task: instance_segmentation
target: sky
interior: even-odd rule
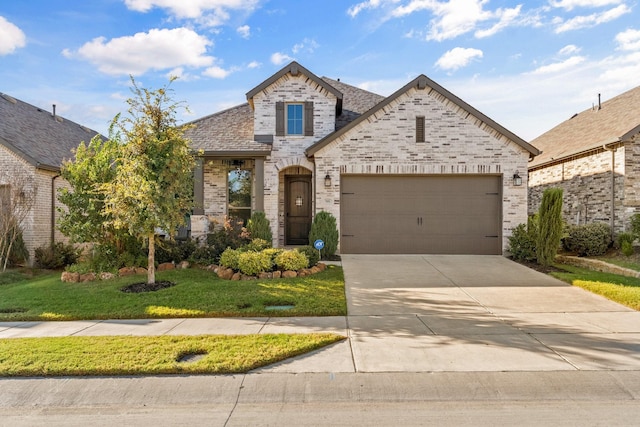
[[[57,114],[105,134],[114,115],[127,110],[126,99],[131,96],[131,76],[141,86],[154,90],[169,84],[170,77],[178,77],[170,84],[173,98],[189,108],[180,112],[179,121],[190,121],[245,102],[247,93],[294,59],[317,75],[329,77],[383,95],[389,95],[422,73],[528,142],[575,114],[597,105],[599,93],[604,101],[640,84],[640,17],[638,0],[549,0],[520,2],[499,0],[91,0],[0,0],[0,92],[47,110],[56,103]]]

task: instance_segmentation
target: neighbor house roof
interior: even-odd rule
[[[600,148],[604,145],[628,140],[640,131],[640,86],[602,103],[601,106],[595,106],[575,115],[532,141],[531,143],[541,150],[542,154],[529,164],[529,168],[536,167]]]
[[[58,171],[64,159],[73,159],[72,150],[78,147],[81,141],[88,142],[98,133],[90,129],[34,106],[16,99],[8,95],[0,93],[0,143],[19,156],[37,168]]]
[[[315,143],[306,150],[307,156],[312,156],[318,151],[340,136],[344,134],[374,114],[392,103],[393,101],[413,88],[421,89],[425,89],[429,88],[450,101],[468,114],[476,118],[479,126],[485,124],[494,130],[528,151],[531,157],[538,155],[539,151],[533,146],[460,99],[424,75],[420,75],[400,89],[388,97],[384,98],[363,114],[351,121],[345,126]]]

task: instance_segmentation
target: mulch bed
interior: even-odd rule
[[[565,271],[558,268],[551,265],[546,267],[543,266],[534,262],[521,261],[515,260],[511,258],[513,261],[539,272],[547,274],[551,272],[561,272]]]
[[[158,291],[159,290],[168,288],[177,285],[170,281],[156,281],[155,283],[149,284],[145,282],[141,282],[132,284],[121,288],[121,291],[127,293],[137,293]]]

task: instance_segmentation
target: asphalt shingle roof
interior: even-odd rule
[[[598,148],[604,144],[627,140],[632,136],[640,132],[640,86],[602,103],[599,110],[597,105],[580,113],[565,121],[533,140],[531,144],[543,152],[529,164],[529,168],[556,161],[581,153]]]
[[[59,116],[54,117],[51,112],[47,111],[11,97],[5,94],[0,93],[0,143],[36,167],[45,169],[58,170],[62,164],[63,160],[73,158],[72,149],[76,149],[83,140],[86,144],[99,133]]]

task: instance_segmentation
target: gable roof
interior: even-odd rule
[[[337,98],[336,109],[336,114],[339,115],[342,110],[342,106],[343,94],[335,88],[319,77],[295,61],[293,61],[287,65],[259,85],[247,92],[246,97],[253,109],[253,98],[256,94],[265,89],[287,74],[291,74],[292,76],[296,76],[301,73],[305,75],[328,92],[333,94]]]
[[[469,114],[481,122],[479,125],[485,124],[496,131],[523,148],[530,153],[531,158],[541,153],[536,148],[494,121],[445,89],[424,75],[420,75],[400,89],[388,97],[383,99],[366,112],[335,132],[326,136],[308,148],[305,152],[307,156],[311,157],[318,151],[340,136],[352,129],[372,115],[390,104],[396,99],[410,90],[414,88],[421,90],[429,88],[450,101]]]
[[[629,140],[633,136],[640,132],[640,86],[639,86],[600,104],[602,107],[597,106],[586,110],[561,123],[532,141],[535,146],[542,150],[542,154],[530,164],[529,168],[536,167],[595,149],[607,144]]]
[[[59,170],[63,160],[73,158],[72,151],[83,141],[88,143],[98,132],[92,130],[73,122],[34,106],[16,99],[0,92],[0,143],[20,157],[37,168],[55,171]]]
[[[383,100],[386,97],[344,83],[338,80],[334,80],[326,77],[322,77],[323,80],[343,93],[343,105],[341,114],[336,117],[336,130],[340,129],[364,113]]]

